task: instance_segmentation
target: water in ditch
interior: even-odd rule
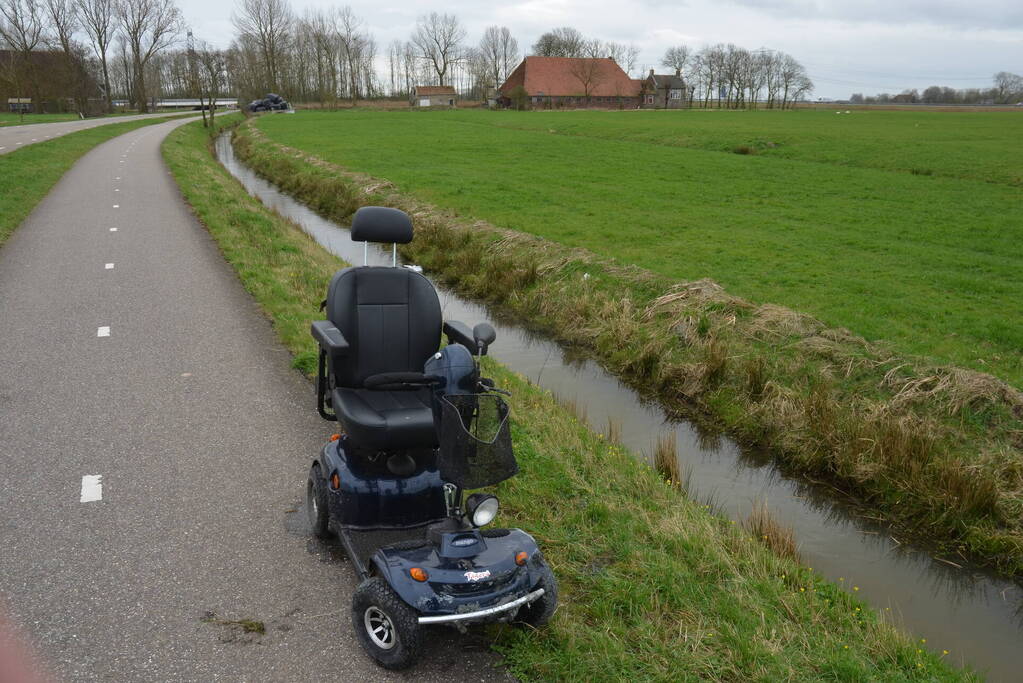
[[[712,499],[719,510],[737,520],[746,518],[754,504],[765,503],[774,517],[794,530],[803,563],[884,612],[934,651],[949,650],[948,658],[957,664],[965,662],[997,681],[1020,680],[1023,663],[1023,587],[980,570],[950,565],[899,539],[898,534],[870,518],[870,512],[857,507],[827,487],[783,476],[768,459],[747,451],[728,439],[703,437],[691,423],[670,419],[658,405],[647,401],[592,360],[577,357],[563,347],[437,285],[445,319],[460,320],[470,325],[483,321],[492,321],[498,335],[489,355],[563,399],[572,400],[598,430],[612,418],[621,425],[621,443],[637,453],[651,454],[657,438],[674,432],[681,464],[691,475],[690,492],[702,499]],[[299,225],[325,248],[350,263],[362,264],[364,244],[351,241],[348,230],[321,217],[250,170],[234,154],[228,133],[217,139],[216,150],[220,162],[259,200]],[[367,258],[370,265],[391,265],[391,250],[370,245]]]

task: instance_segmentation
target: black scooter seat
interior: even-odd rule
[[[339,421],[354,444],[363,449],[394,450],[416,448],[432,448],[437,446],[437,438],[431,401],[430,389],[426,388],[408,391],[387,391],[345,388],[340,387],[333,390],[332,403]]]

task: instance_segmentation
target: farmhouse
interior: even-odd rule
[[[500,101],[503,106],[523,106],[527,104],[535,108],[581,107],[614,108],[633,108],[639,106],[643,80],[632,79],[610,58],[580,58],[527,56],[499,89]]]
[[[642,102],[642,108],[675,109],[687,107],[687,88],[678,71],[673,75],[657,75],[652,68],[643,83]]]
[[[453,86],[416,86],[412,88],[410,96],[410,104],[414,107],[455,107],[457,95]]]

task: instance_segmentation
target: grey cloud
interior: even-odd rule
[[[1006,29],[1023,27],[1023,4],[1017,0],[980,0],[969,2],[950,0],[860,0],[853,2],[814,0],[728,0],[732,4],[760,11],[778,18],[828,20],[859,22],[928,24],[951,28],[975,29],[980,28]]]

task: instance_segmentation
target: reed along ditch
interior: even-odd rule
[[[470,325],[489,320],[498,333],[490,354],[499,362],[574,406],[596,430],[606,432],[610,420],[620,427],[619,443],[651,460],[657,442],[674,439],[681,470],[686,473],[690,495],[710,503],[717,511],[741,523],[757,505],[764,505],[774,518],[794,531],[802,563],[883,612],[934,651],[949,650],[951,661],[966,661],[993,680],[1017,680],[1023,667],[1023,586],[972,567],[951,565],[899,539],[897,533],[871,519],[870,511],[846,501],[828,487],[784,476],[769,458],[743,448],[728,439],[703,435],[692,423],[671,419],[659,405],[649,401],[595,363],[506,318],[435,283],[446,319],[458,319]],[[351,240],[347,229],[323,218],[258,175],[234,155],[229,132],[219,136],[214,146],[219,161],[255,198],[297,224],[326,249],[349,263],[362,264],[364,246]],[[391,248],[369,245],[368,256],[370,265],[391,265]]]

